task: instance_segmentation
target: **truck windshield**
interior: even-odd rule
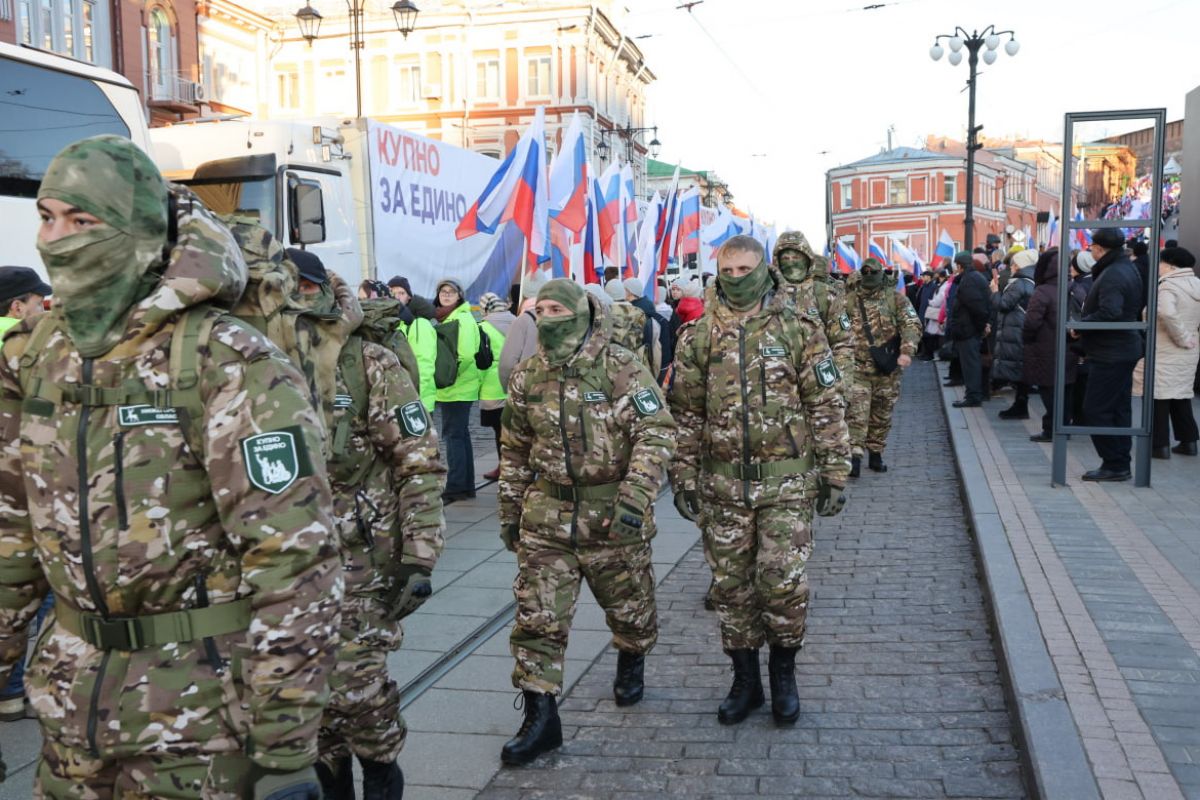
[[[262,226],[273,232],[275,231],[275,180],[273,176],[240,180],[184,181],[212,211],[223,214],[236,214],[257,219]]]

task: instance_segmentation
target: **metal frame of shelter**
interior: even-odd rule
[[[1052,486],[1066,485],[1067,437],[1071,434],[1106,435],[1134,436],[1133,470],[1135,487],[1149,487],[1151,472],[1151,428],[1153,413],[1153,388],[1157,310],[1157,276],[1161,227],[1162,180],[1165,143],[1166,109],[1161,108],[1102,112],[1078,112],[1065,114],[1061,227],[1059,254],[1058,317],[1056,336],[1052,466]],[[1073,205],[1072,190],[1075,167],[1073,149],[1075,124],[1091,122],[1122,121],[1132,119],[1151,119],[1154,127],[1154,153],[1151,176],[1153,189],[1149,219],[1076,220],[1067,212]],[[1065,399],[1066,347],[1068,330],[1136,330],[1142,332],[1145,340],[1143,393],[1140,424],[1125,428],[1062,424]],[[1144,320],[1129,322],[1068,320],[1071,233],[1082,228],[1148,228],[1150,244]]]

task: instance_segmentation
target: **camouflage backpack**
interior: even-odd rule
[[[611,341],[624,347],[639,356],[649,368],[653,362],[653,330],[651,322],[641,310],[626,302],[614,302],[608,309],[608,314],[612,320],[612,330]]]

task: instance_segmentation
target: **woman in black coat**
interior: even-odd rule
[[[1059,252],[1057,248],[1050,248],[1039,257],[1034,274],[1035,288],[1026,311],[1022,332],[1024,343],[1024,352],[1022,380],[1026,385],[1036,385],[1045,410],[1042,420],[1042,432],[1030,438],[1034,441],[1051,441],[1054,388],[1056,380],[1056,355],[1058,312],[1058,286]],[[1070,424],[1072,403],[1072,388],[1075,380],[1077,365],[1077,357],[1068,348],[1065,374],[1063,424]]]

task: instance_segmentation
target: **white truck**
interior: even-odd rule
[[[79,139],[100,134],[114,134],[127,137],[150,153],[151,148],[145,112],[137,91],[127,79],[115,72],[35,49],[0,43],[0,118],[4,119],[0,134],[0,265],[30,266],[46,277],[36,246],[37,230],[40,222],[35,203],[40,182],[52,158],[67,145]]]

